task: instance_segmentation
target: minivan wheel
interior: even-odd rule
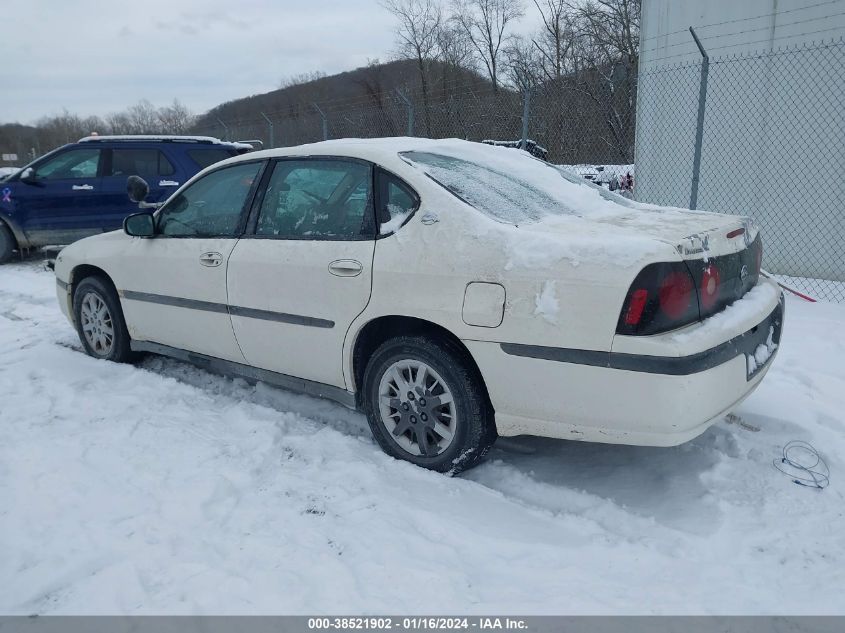
[[[363,381],[363,402],[371,431],[382,449],[390,455],[439,472],[457,473],[477,465],[496,439],[493,413],[476,372],[472,370],[459,349],[445,341],[419,336],[401,336],[386,341],[373,354],[366,368]]]
[[[116,293],[109,283],[98,277],[86,277],[75,287],[73,295],[74,318],[79,336],[85,350],[91,357],[118,362],[130,362],[134,356],[130,348],[130,338],[124,321],[120,304]]]
[[[0,265],[11,260],[14,251],[17,245],[15,240],[8,227],[0,220]]]

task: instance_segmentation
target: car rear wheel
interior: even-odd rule
[[[14,251],[16,247],[16,242],[8,227],[0,220],[0,265],[11,260]]]
[[[130,338],[124,321],[120,304],[116,293],[111,285],[99,277],[86,277],[74,288],[73,299],[74,315],[78,333],[83,346],[88,354],[96,358],[118,362],[130,362],[134,357],[130,347]]]
[[[364,406],[373,435],[383,450],[393,456],[433,470],[454,474],[478,464],[496,439],[494,417],[479,377],[460,350],[447,342],[419,336],[403,336],[388,340],[375,351],[367,366],[363,379]]]

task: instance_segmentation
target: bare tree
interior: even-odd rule
[[[576,13],[567,0],[533,0],[541,18],[542,24],[541,30],[532,40],[533,45],[538,53],[541,67],[545,80],[559,80],[565,72],[575,70],[567,63],[577,36],[576,29],[577,18]]]
[[[580,33],[589,40],[590,50],[596,63],[611,63],[621,61],[635,60],[638,54],[641,7],[641,0],[587,0],[579,4],[572,5],[581,23]]]
[[[160,124],[157,111],[154,105],[146,99],[143,99],[136,104],[127,109],[128,122],[130,127],[130,133],[135,134],[152,134],[160,132]]]
[[[521,37],[513,37],[504,50],[507,74],[510,83],[518,90],[523,93],[535,87],[543,78],[543,66],[538,52],[532,40]]]
[[[442,83],[444,94],[449,90],[450,81],[460,76],[462,71],[475,69],[474,49],[472,43],[466,36],[462,28],[452,19],[443,19],[436,34],[436,58],[441,62],[442,78]]]
[[[159,124],[163,133],[172,134],[184,134],[188,133],[193,124],[195,117],[191,111],[183,104],[175,99],[169,106],[164,106],[158,110],[158,116]]]
[[[400,56],[416,60],[419,75],[424,107],[426,134],[430,134],[429,87],[429,66],[436,53],[442,14],[441,5],[435,0],[382,0],[382,6],[392,13],[399,21],[397,36]]]
[[[312,82],[327,77],[326,72],[317,70],[315,71],[309,71],[282,78],[279,83],[279,89],[282,89]]]
[[[578,38],[576,54],[580,68],[576,75],[577,89],[590,98],[601,113],[606,131],[605,142],[616,151],[620,159],[626,162],[632,161],[633,153],[641,0],[585,0],[571,6],[578,21]]]
[[[472,44],[479,58],[483,63],[494,86],[494,90],[498,90],[499,82],[499,69],[504,47],[507,40],[507,32],[509,25],[525,14],[520,0],[454,0],[453,19],[459,26]]]

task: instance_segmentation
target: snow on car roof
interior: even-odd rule
[[[235,146],[246,149],[251,149],[252,145],[241,142],[224,141],[215,137],[203,136],[179,135],[90,135],[79,140],[78,142],[117,141],[143,141],[154,142],[158,141],[169,142],[204,143],[210,144]]]

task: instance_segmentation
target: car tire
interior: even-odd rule
[[[483,458],[497,438],[493,411],[483,387],[481,378],[467,357],[466,352],[448,341],[421,336],[400,336],[388,340],[377,348],[368,362],[363,379],[363,404],[373,436],[387,454],[435,471],[456,474],[474,466]]]
[[[130,347],[130,339],[117,294],[112,285],[101,277],[94,276],[85,278],[76,285],[73,294],[73,303],[74,319],[79,337],[86,352],[94,358],[122,363],[131,362],[135,357]]]
[[[0,264],[10,261],[17,246],[15,239],[8,227],[0,220]]]

